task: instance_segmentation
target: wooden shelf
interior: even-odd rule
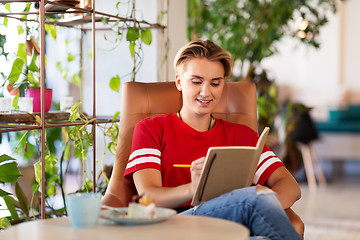
[[[23,124],[35,124],[35,116],[41,116],[40,112],[38,113],[22,113],[18,112],[20,113],[4,114],[0,114],[0,123],[13,123],[18,124],[22,123]],[[69,118],[70,114],[71,113],[59,111],[53,111],[51,112],[45,113],[45,116],[46,120],[56,121],[57,120],[66,120]]]
[[[67,18],[60,19],[57,23],[58,26],[72,27],[85,24],[87,23],[91,23],[92,21],[92,17],[89,15],[80,15],[76,16]],[[96,17],[95,20],[95,22],[101,22],[102,17]]]

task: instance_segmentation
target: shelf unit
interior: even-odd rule
[[[136,22],[145,25],[149,28],[159,28],[166,29],[166,27],[158,24],[154,24],[144,21],[137,21],[133,13],[134,18],[125,18],[103,12],[95,11],[95,0],[92,0],[92,7],[88,9],[66,5],[55,1],[41,0],[5,0],[0,3],[32,2],[40,4],[37,12],[0,13],[0,18],[3,17],[13,18],[22,21],[28,21],[17,16],[34,14],[39,15],[40,68],[40,73],[41,109],[41,113],[28,114],[20,113],[18,114],[0,115],[0,134],[7,132],[31,130],[40,130],[41,134],[41,139],[45,139],[45,128],[85,125],[83,122],[72,122],[66,121],[70,114],[63,112],[53,112],[45,113],[45,35],[45,24],[53,24],[65,27],[79,27],[83,30],[88,30],[92,31],[92,80],[93,100],[92,104],[93,114],[92,118],[97,119],[91,123],[93,130],[93,159],[92,163],[93,171],[93,191],[96,191],[96,124],[108,123],[114,121],[111,119],[97,117],[96,112],[96,81],[95,66],[96,62],[95,47],[95,36],[96,28],[95,23],[102,20],[97,15],[105,17],[110,21],[121,21]],[[84,15],[72,18],[64,19],[54,22],[45,22],[45,15],[50,14],[72,14],[79,13]],[[42,177],[41,188],[45,190],[45,141],[41,141],[41,162],[42,170],[41,175]],[[53,6],[63,7],[65,11],[58,12],[48,11],[49,7],[45,7],[47,3]],[[45,219],[45,204],[41,204],[41,218]],[[91,28],[87,29],[83,29],[81,25],[86,23],[91,23]],[[41,191],[41,203],[45,203],[45,192]],[[35,122],[35,115],[40,116],[41,122]],[[13,123],[20,124],[27,124],[25,125],[13,125]],[[164,34],[167,35],[167,30]]]

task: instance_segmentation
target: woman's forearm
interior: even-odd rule
[[[177,187],[148,187],[143,191],[145,192],[139,192],[139,194],[143,194],[144,193],[149,194],[152,196],[157,207],[176,208],[184,204],[192,199],[192,196],[190,192],[189,187],[190,184],[184,184],[186,185],[181,185]]]
[[[182,185],[175,187],[162,187],[162,184],[160,172],[158,170],[150,169],[144,169],[138,171],[134,173],[133,177],[135,185],[139,194],[150,194],[154,200],[156,206],[161,207],[171,208],[175,208],[180,206],[191,200],[193,195],[193,190],[190,183]]]
[[[284,184],[281,184],[279,181],[279,183],[272,187],[271,189],[275,192],[277,193],[278,199],[280,203],[284,210],[285,209],[290,208],[296,201],[300,199],[301,195],[301,192],[299,187],[296,183],[296,185],[288,184],[289,183]]]
[[[273,191],[277,193],[279,201],[283,208],[286,209],[292,206],[296,201],[300,199],[301,195],[301,191],[299,186],[295,179],[294,178],[288,171],[285,167],[280,167],[272,173],[272,174],[268,179],[266,183],[266,185],[272,189]]]

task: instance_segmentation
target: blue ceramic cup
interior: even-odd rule
[[[74,193],[65,196],[67,211],[71,224],[75,228],[81,228],[92,227],[96,225],[98,219],[101,206],[101,200],[102,196],[101,193]]]

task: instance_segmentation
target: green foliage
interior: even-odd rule
[[[133,13],[136,12],[135,5],[135,0],[131,0],[125,3],[117,2],[116,7],[119,11],[117,15],[129,20],[118,20],[115,22],[109,22],[106,18],[102,18],[102,23],[105,25],[111,25],[112,30],[117,34],[114,40],[115,45],[119,45],[125,39],[129,44],[129,50],[131,57],[133,60],[132,81],[135,81],[135,76],[142,64],[143,60],[143,51],[142,46],[143,44],[150,45],[152,42],[152,33],[149,27],[144,25],[149,24],[144,21],[140,21],[136,19],[130,21],[130,19],[133,19]],[[120,4],[127,4],[129,11],[125,14],[120,14]],[[104,34],[104,39],[109,41],[113,40],[108,37]],[[124,29],[127,29],[125,35],[124,33]],[[110,81],[114,81],[113,77]],[[119,79],[123,79],[120,76]],[[130,75],[126,74],[125,76]]]
[[[69,121],[73,122],[80,121],[84,123],[83,125],[75,126],[69,128],[68,135],[69,139],[75,143],[75,157],[81,159],[82,164],[83,176],[84,177],[83,182],[85,188],[87,192],[92,190],[88,188],[87,184],[85,164],[86,160],[86,155],[89,147],[91,147],[93,142],[93,127],[89,133],[87,128],[90,123],[97,119],[88,119],[84,114],[79,111],[78,107],[80,106],[81,102],[79,102],[74,104],[71,108],[70,112]]]
[[[146,45],[150,45],[152,41],[152,36],[151,29],[149,28],[145,29],[146,30],[142,29],[141,30],[141,38],[142,42],[146,44]]]
[[[46,188],[45,191],[45,196],[54,196],[56,193],[56,186],[59,186],[60,184],[59,170],[56,164],[58,161],[57,157],[49,152],[47,152],[45,156],[45,184]],[[41,172],[42,168],[40,158],[39,161],[35,163],[34,168],[35,166],[35,179],[38,185],[39,192],[42,192],[41,185]]]
[[[189,18],[188,31],[188,35],[189,39],[203,38],[212,40],[220,45],[233,55],[234,61],[238,61],[242,64],[245,62],[255,66],[259,64],[263,59],[272,55],[277,52],[277,48],[276,44],[285,36],[295,37],[299,30],[295,25],[295,20],[301,17],[310,23],[304,30],[308,37],[298,38],[300,41],[316,48],[320,47],[319,36],[319,29],[327,23],[328,13],[336,11],[336,4],[340,0],[321,0],[317,1],[309,0],[279,0],[275,1],[253,0],[242,1],[238,0],[188,0],[188,14]],[[253,72],[248,72],[240,67],[242,77],[250,76]],[[252,71],[255,69],[250,66],[248,70]]]
[[[0,182],[11,183],[15,183],[15,192],[17,200],[11,196],[12,194],[1,189],[0,190],[0,195],[3,199],[11,216],[10,215],[10,220],[18,221],[20,218],[17,210],[21,210],[21,214],[23,214],[27,220],[29,217],[29,209],[28,200],[23,191],[18,183],[18,178],[22,175],[18,169],[16,164],[15,159],[7,155],[3,154],[4,155],[0,155]],[[0,228],[5,228],[11,225],[7,218],[0,218]]]
[[[280,108],[278,101],[278,93],[276,84],[271,80],[267,76],[265,70],[261,74],[252,76],[252,80],[256,83],[258,96],[257,99],[257,107],[258,115],[259,129],[263,129],[263,127],[268,126],[272,126],[275,117],[278,113]]]
[[[11,160],[15,160],[15,159],[7,155],[4,154],[0,156],[0,182],[2,182],[15,183],[22,174],[18,170],[16,162]]]
[[[0,229],[4,229],[10,226],[11,225],[9,221],[6,217],[2,217],[4,218],[0,218]]]
[[[45,31],[52,36],[53,39],[56,40],[56,25],[48,24],[46,24],[45,27]]]
[[[0,165],[0,181],[5,182],[15,183],[20,176],[22,176],[21,174],[17,168],[17,166],[15,162],[10,162],[12,163],[7,163]]]
[[[127,32],[126,39],[127,41],[132,42],[137,41],[135,40],[139,39],[140,36],[139,29],[134,27],[130,27]]]
[[[120,79],[119,75],[116,75],[116,77],[113,77],[110,79],[109,86],[113,91],[119,92],[120,86]]]
[[[5,52],[4,46],[6,42],[6,35],[4,35],[0,34],[0,54],[5,56],[5,60],[7,58],[8,52]]]

